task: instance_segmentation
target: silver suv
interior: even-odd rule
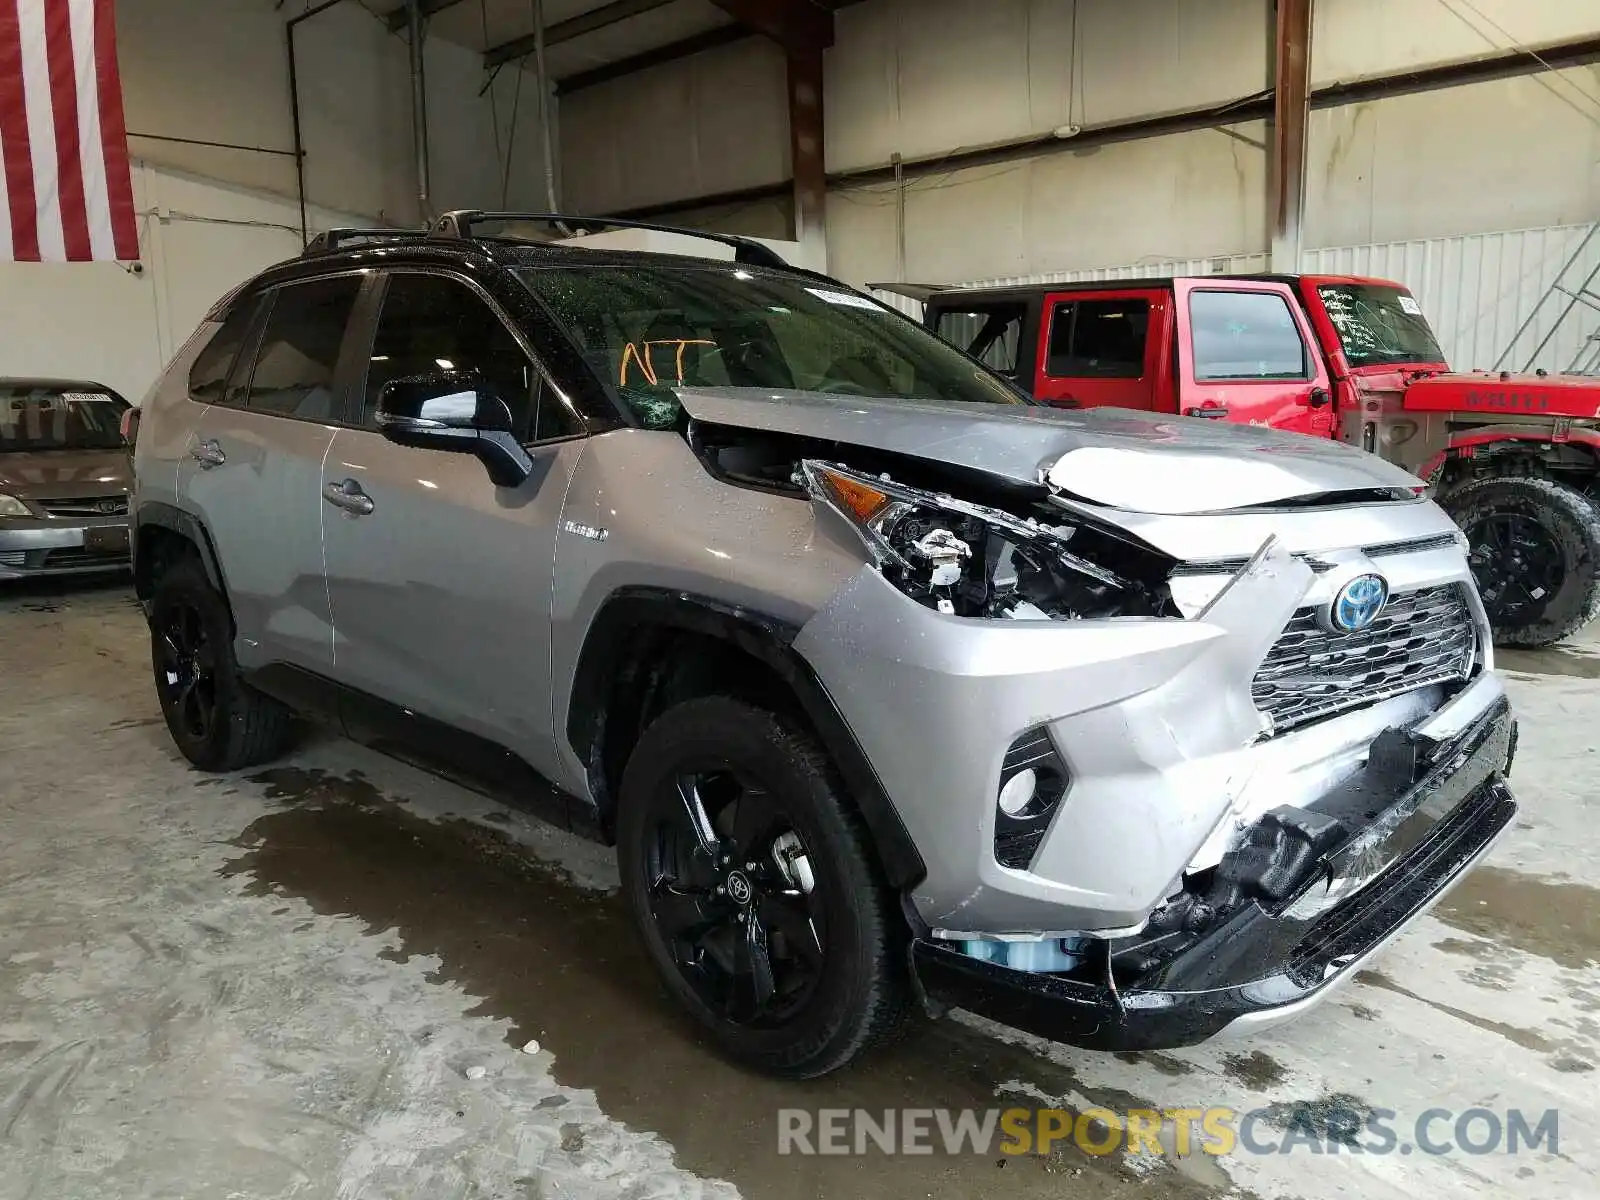
[[[234,770],[282,752],[295,714],[328,718],[348,732],[617,844],[627,904],[667,988],[732,1056],[772,1072],[805,1077],[837,1068],[896,1025],[913,997],[934,1010],[954,1004],[1069,1043],[1119,1050],[1179,1045],[1282,1021],[1320,1000],[1482,857],[1516,811],[1504,780],[1516,737],[1459,533],[1412,477],[1372,456],[1322,440],[1126,410],[1052,411],[910,321],[832,279],[788,268],[761,244],[717,237],[730,260],[583,248],[528,239],[510,214],[453,213],[424,235],[334,233],[225,298],[182,350],[143,406],[133,518],[137,586],[150,616],[155,681],[173,740],[202,769]]]

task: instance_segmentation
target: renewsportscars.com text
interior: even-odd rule
[[[1251,1111],[1222,1107],[1109,1110],[1014,1107],[1003,1109],[781,1109],[777,1121],[779,1154],[817,1155],[1046,1154],[1073,1146],[1090,1155],[1103,1156],[1121,1150],[1132,1154],[1225,1156],[1286,1154],[1413,1155],[1559,1154],[1559,1111],[1430,1108],[1411,1118],[1382,1108],[1345,1109],[1321,1104],[1313,1106],[1276,1105]]]

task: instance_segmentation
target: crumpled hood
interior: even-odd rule
[[[697,421],[839,442],[967,467],[1016,483],[1038,485],[1099,505],[1150,514],[1179,515],[1271,504],[1317,494],[1420,486],[1420,480],[1380,458],[1330,440],[1254,427],[1124,409],[1061,410],[1046,407],[986,405],[931,401],[883,400],[812,392],[683,388],[677,393],[686,411]]]
[[[0,491],[21,497],[36,498],[110,496],[127,493],[132,485],[132,473],[126,449],[97,450],[32,451],[0,451]]]

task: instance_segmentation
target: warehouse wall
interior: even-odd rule
[[[212,303],[228,289],[271,263],[294,255],[301,247],[293,158],[130,137],[141,252],[140,272],[125,264],[0,264],[0,374],[82,375],[97,379],[137,399]],[[129,131],[287,150],[292,142],[283,21],[305,7],[302,0],[275,9],[273,0],[118,0],[119,55]],[[351,0],[299,26],[299,67],[311,231],[341,224],[416,223],[418,216],[406,43]],[[426,43],[435,207],[499,206],[503,182],[496,152],[495,108],[476,94],[483,78],[478,56],[451,44]],[[536,203],[542,187],[534,89],[525,86],[510,188],[511,203]],[[505,72],[496,92],[501,138],[509,135],[511,72]]]
[[[1260,94],[1271,81],[1271,4],[1260,0],[868,0],[838,11],[836,45],[827,53],[827,164],[831,173],[887,165],[895,154],[911,159],[1233,101]],[[1254,254],[1266,251],[1267,128],[1259,123],[1076,151],[1064,136],[1057,151],[1036,159],[908,178],[903,202],[904,275],[911,280],[944,281]],[[1309,131],[1307,248],[1415,240],[1587,222],[1600,218],[1600,71],[1582,68],[1314,112]],[[774,51],[754,40],[574,94],[563,103],[563,134],[583,132],[563,148],[573,201],[613,210],[779,180],[787,176],[782,60]],[[1321,84],[1505,52],[1519,46],[1600,35],[1600,3],[1549,0],[1316,0],[1312,77]],[[827,211],[831,269],[854,282],[892,278],[901,270],[901,201],[891,183],[833,187]],[[721,225],[770,223],[782,213],[764,202],[685,216]]]

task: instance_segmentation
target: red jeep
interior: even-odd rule
[[[927,325],[1050,404],[1064,407],[1117,406],[1263,425],[1352,442],[1421,476],[1468,535],[1475,577],[1500,644],[1537,647],[1564,639],[1600,612],[1600,509],[1591,498],[1600,457],[1600,379],[1451,373],[1419,305],[1404,286],[1384,280],[1336,276],[1210,276],[1189,278],[977,289],[874,285],[924,301]]]

